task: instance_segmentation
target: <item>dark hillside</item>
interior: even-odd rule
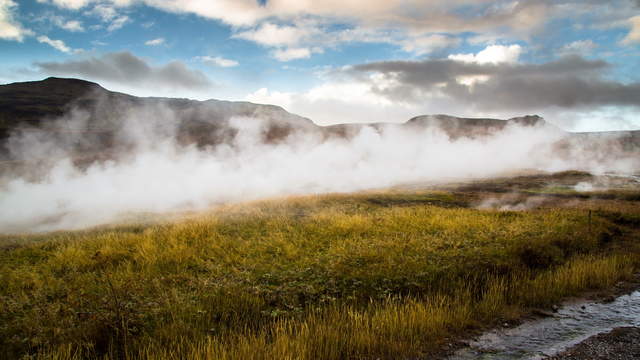
[[[44,80],[0,85],[0,156],[5,168],[21,162],[46,159],[23,158],[22,154],[12,154],[7,141],[13,134],[36,132],[42,138],[67,144],[67,150],[77,163],[90,163],[96,160],[113,158],[115,153],[125,153],[135,145],[120,136],[128,119],[151,132],[156,127],[169,125],[177,143],[202,147],[233,143],[244,121],[261,121],[260,135],[264,143],[279,143],[293,135],[319,139],[334,137],[348,139],[354,136],[366,125],[383,132],[385,127],[440,128],[452,139],[463,137],[471,138],[488,136],[512,124],[541,127],[567,135],[558,145],[558,150],[568,154],[575,145],[595,151],[602,149],[626,152],[637,151],[640,143],[640,132],[566,133],[535,114],[504,120],[485,118],[461,118],[442,114],[417,116],[402,124],[379,123],[373,124],[343,124],[328,126],[318,126],[308,119],[288,112],[279,106],[216,100],[199,101],[186,99],[149,97],[145,98],[110,91],[93,82],[81,80],[50,77]]]

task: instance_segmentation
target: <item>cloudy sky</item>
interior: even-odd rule
[[[376,121],[399,122],[420,114],[444,113],[461,116],[491,116],[504,118],[537,113],[566,129],[580,131],[597,130],[640,129],[640,0],[543,0],[537,1],[427,0],[0,0],[0,83],[40,79],[50,76],[77,77],[98,82],[108,89],[146,96],[170,96],[200,99],[215,98],[277,104],[321,124]]]

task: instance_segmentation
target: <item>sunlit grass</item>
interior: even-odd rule
[[[42,358],[63,359],[88,357],[174,359],[322,359],[411,357],[436,352],[448,339],[520,314],[530,307],[547,306],[586,289],[606,287],[634,273],[640,251],[632,237],[626,235],[638,215],[634,206],[616,212],[612,203],[588,216],[590,208],[558,208],[516,212],[484,211],[466,208],[465,198],[444,192],[401,193],[372,193],[302,197],[229,206],[216,211],[171,223],[103,228],[85,231],[2,238],[0,254],[0,346],[8,358],[30,355]]]

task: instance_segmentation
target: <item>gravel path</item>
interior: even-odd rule
[[[617,360],[640,359],[640,328],[634,327],[621,327],[615,329],[610,332],[593,336],[565,351],[555,356],[548,358],[550,360]]]

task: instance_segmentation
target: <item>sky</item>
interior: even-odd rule
[[[402,122],[419,115],[444,113],[457,116],[509,118],[534,113],[569,131],[640,130],[640,0],[542,0],[538,1],[440,0],[37,0],[0,0],[0,83],[40,80],[49,76],[74,77],[94,81],[108,89],[140,96],[168,96],[202,100],[210,98],[275,104],[322,125],[355,122]]]

